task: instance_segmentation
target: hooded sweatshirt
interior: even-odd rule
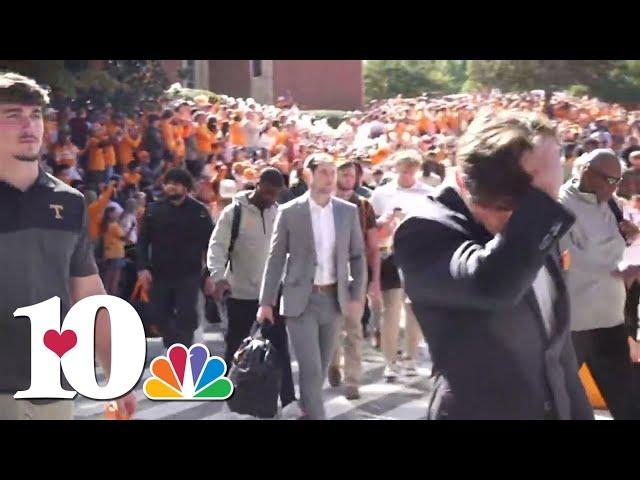
[[[571,327],[573,331],[580,331],[617,326],[624,322],[625,287],[622,279],[613,277],[611,273],[616,270],[623,257],[626,246],[618,228],[616,218],[607,202],[599,203],[595,195],[579,191],[579,178],[573,178],[562,186],[560,193],[560,202],[575,214],[576,222],[566,235],[560,241],[560,248],[569,252],[570,264],[567,274],[567,285],[571,306]]]
[[[263,273],[270,247],[272,233],[277,211],[277,204],[262,211],[248,201],[251,191],[238,192],[231,204],[224,208],[213,232],[209,245],[207,265],[215,282],[225,279],[229,282],[231,289],[231,298],[246,300],[258,300]],[[238,234],[231,257],[231,263],[226,267],[234,213],[236,202],[241,205],[241,218]]]

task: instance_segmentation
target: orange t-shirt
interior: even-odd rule
[[[193,124],[190,123],[186,123],[188,124],[182,126],[182,138],[185,139],[189,138],[194,132],[195,128]]]
[[[137,186],[142,178],[142,174],[135,172],[128,172],[124,173],[123,178],[126,184],[131,185],[135,185]]]
[[[103,151],[104,159],[106,167],[114,167],[116,164],[116,154],[114,145],[110,144],[103,148]]]
[[[441,133],[445,132],[448,128],[448,126],[447,119],[445,114],[441,112],[437,114],[435,122],[438,129],[440,133]]]
[[[210,154],[212,151],[212,143],[215,138],[213,134],[209,129],[206,124],[196,126],[196,132],[195,132],[198,149],[201,153]]]
[[[119,222],[111,222],[108,226],[106,231],[103,236],[104,246],[104,257],[107,259],[119,259],[125,257],[125,250],[124,252],[125,241],[121,238],[126,234],[118,223]]]
[[[384,161],[389,155],[389,149],[385,148],[380,148],[374,155],[371,159],[371,163],[372,165],[376,165]]]
[[[430,131],[432,127],[432,123],[430,119],[424,114],[421,114],[421,115],[417,123],[417,126],[420,134],[423,135],[427,133],[430,133]]]
[[[119,164],[122,168],[126,169],[127,165],[134,160],[134,152],[140,145],[143,137],[139,136],[135,141],[128,133],[124,135],[122,140],[118,146],[118,156]]]
[[[106,165],[104,155],[103,148],[98,146],[102,139],[97,137],[91,137],[88,141],[88,149],[89,153],[88,170],[93,171],[106,171]]]
[[[460,126],[460,124],[459,114],[453,111],[449,113],[448,118],[448,124],[450,128],[454,130],[458,130]]]
[[[100,237],[100,225],[104,211],[115,188],[111,184],[102,192],[98,199],[87,207],[88,223],[88,231],[90,240],[94,241]]]
[[[244,135],[244,130],[240,122],[233,122],[230,127],[229,134],[230,132],[230,141],[233,146],[245,146],[246,142],[245,133]]]
[[[163,140],[166,147],[169,151],[174,152],[176,148],[174,132],[173,126],[171,125],[170,120],[160,120],[160,129]]]
[[[178,159],[183,158],[186,154],[186,148],[184,139],[182,135],[183,135],[184,128],[180,125],[175,125],[173,128],[174,132],[175,148],[175,154]]]

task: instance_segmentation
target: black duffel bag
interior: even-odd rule
[[[252,329],[252,335],[246,338],[234,355],[230,370],[229,377],[234,386],[234,392],[227,402],[231,411],[240,414],[250,415],[259,418],[272,418],[276,416],[278,409],[278,401],[282,380],[282,368],[279,362],[276,349],[268,339],[264,338],[257,322]]]

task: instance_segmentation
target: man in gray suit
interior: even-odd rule
[[[300,388],[300,406],[306,419],[326,419],[322,396],[322,386],[336,346],[337,332],[345,315],[362,315],[367,276],[363,238],[356,206],[333,196],[336,179],[336,168],[330,154],[312,154],[304,163],[310,180],[309,191],[302,196],[280,207],[275,223],[270,250],[263,277],[260,295],[260,307],[257,314],[258,322],[274,321],[273,309],[286,266],[280,312],[287,320],[287,328],[299,366]]]

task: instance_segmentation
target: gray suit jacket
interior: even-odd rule
[[[304,312],[311,294],[315,274],[316,256],[309,201],[309,192],[285,204],[280,207],[276,219],[269,253],[263,276],[260,294],[260,305],[275,305],[280,285],[286,265],[280,314],[286,317],[296,317]],[[336,269],[339,305],[343,314],[347,314],[348,303],[354,300],[363,301],[366,292],[367,276],[364,242],[356,206],[340,199],[331,197],[336,235]]]

